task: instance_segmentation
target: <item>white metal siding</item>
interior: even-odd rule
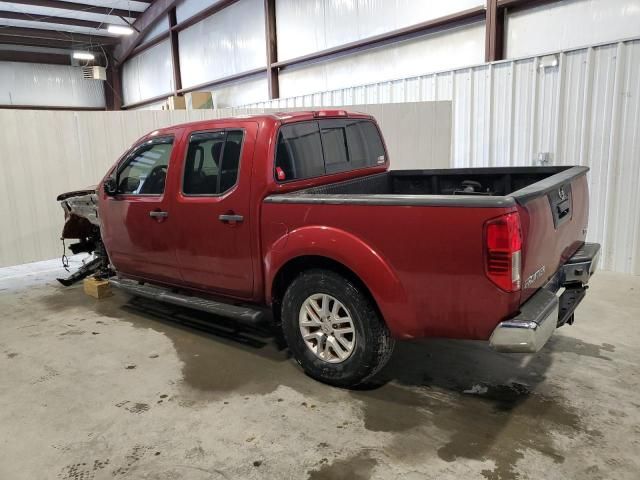
[[[553,165],[588,165],[591,169],[589,176],[591,202],[588,240],[601,242],[603,249],[603,268],[640,275],[640,39],[621,42],[557,53],[558,66],[542,67],[540,57],[510,60],[405,79],[316,93],[254,104],[246,107],[263,108],[310,107],[437,100],[453,100],[452,167],[518,165],[536,165],[539,153],[547,153]]]

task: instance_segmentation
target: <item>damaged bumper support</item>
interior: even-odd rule
[[[588,281],[596,269],[600,254],[600,245],[593,243],[585,243],[556,273],[551,280],[525,303],[516,317],[499,323],[490,337],[490,344],[496,351],[511,353],[535,353],[542,348],[554,332],[556,328],[566,323],[572,324],[574,311],[585,295]],[[563,293],[559,297],[557,293],[564,287]]]
[[[61,237],[64,245],[64,239],[79,239],[77,243],[69,245],[69,249],[74,254],[86,252],[93,255],[92,259],[84,264],[75,272],[66,278],[57,278],[63,286],[69,286],[93,274],[108,275],[108,257],[102,243],[100,232],[100,221],[98,213],[98,201],[95,188],[85,190],[75,191],[60,195],[57,199],[60,203],[65,213],[65,223]],[[63,266],[65,258],[63,254]]]

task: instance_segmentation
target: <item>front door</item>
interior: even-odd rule
[[[175,194],[166,178],[179,160],[175,159],[174,136],[170,135],[146,141],[134,148],[120,163],[116,168],[116,179],[118,190],[115,196],[106,196],[103,192],[100,201],[100,212],[103,217],[102,235],[110,260],[119,273],[167,283],[179,283],[180,274],[173,241],[176,220],[171,209],[171,196]]]
[[[179,226],[176,240],[177,256],[184,282],[194,288],[242,298],[251,298],[253,289],[252,240],[250,203],[252,163],[258,124],[246,121],[241,128],[221,125],[219,129],[192,133],[188,140],[187,152],[182,169],[182,181],[175,205]]]

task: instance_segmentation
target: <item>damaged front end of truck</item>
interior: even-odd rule
[[[76,240],[76,242],[69,245],[68,248],[72,254],[88,253],[91,257],[76,271],[66,278],[57,278],[63,286],[69,286],[91,275],[95,275],[99,277],[106,277],[110,276],[109,260],[101,238],[97,196],[95,187],[90,189],[75,191],[62,194],[57,197],[65,213],[65,222],[62,232],[61,238],[64,250],[63,257],[63,265],[68,271],[68,263],[66,259],[66,240]]]

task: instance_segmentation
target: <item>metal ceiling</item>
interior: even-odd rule
[[[113,45],[119,42],[121,37],[110,33],[106,29],[108,25],[125,25],[133,23],[150,5],[155,0],[67,0],[63,1],[53,0],[16,0],[8,1],[0,0],[0,45],[15,45],[39,47],[72,48],[90,49]]]

